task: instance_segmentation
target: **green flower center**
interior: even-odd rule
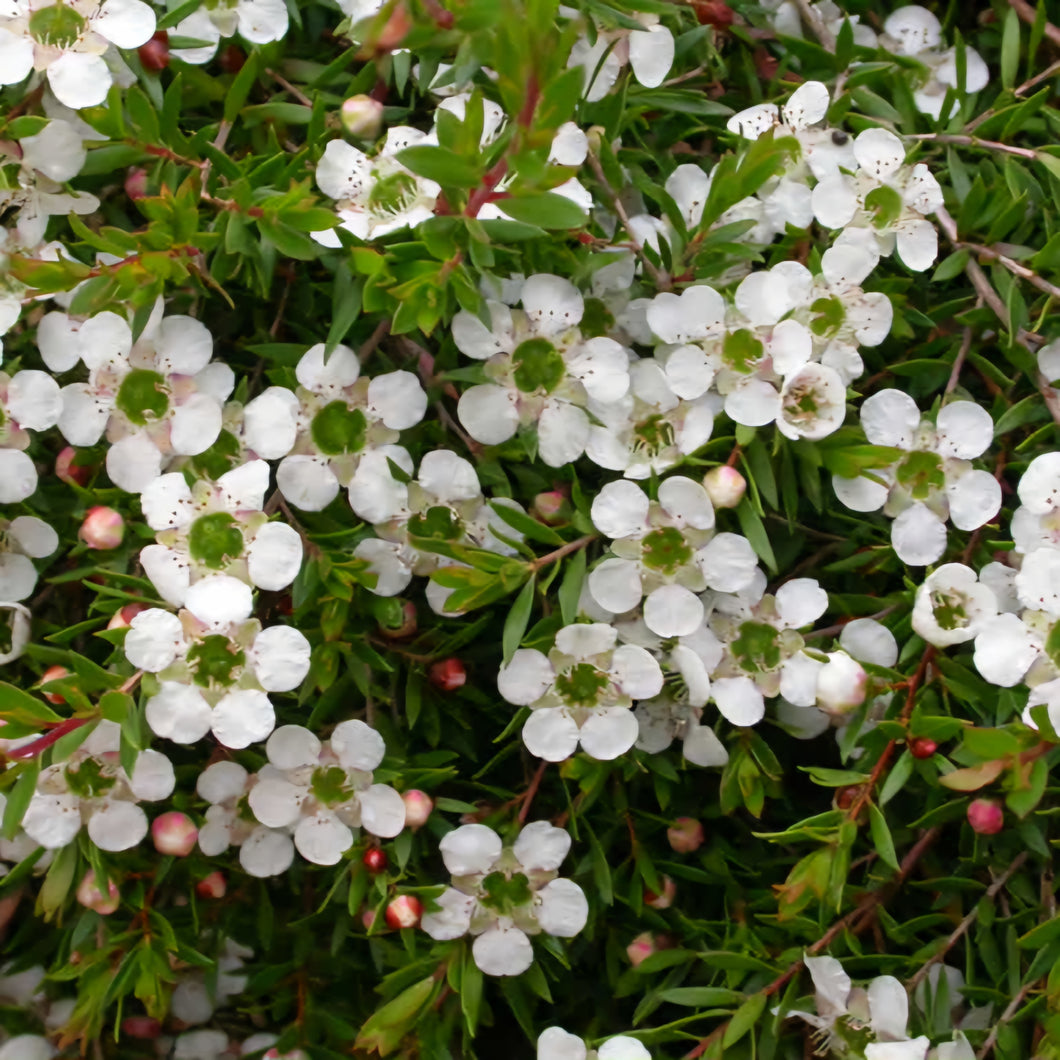
[[[417,189],[417,182],[409,173],[397,172],[376,180],[369,195],[368,203],[371,210],[378,214],[397,213],[406,208],[415,200]]]
[[[224,686],[230,686],[245,662],[245,654],[224,635],[215,634],[206,637],[190,649],[187,656],[188,661],[195,672],[194,680],[199,686],[208,687],[213,684]]]
[[[127,374],[121,384],[116,399],[116,405],[134,425],[143,426],[150,420],[160,420],[169,408],[169,400],[164,387],[164,377],[159,373],[143,369],[134,369]]]
[[[99,796],[103,794],[115,785],[115,778],[104,773],[101,764],[93,758],[88,758],[81,762],[77,769],[68,768],[66,772],[66,779],[71,793],[83,798]]]
[[[192,524],[188,539],[190,555],[196,560],[213,569],[222,569],[230,560],[241,556],[244,546],[244,539],[232,516],[226,513],[219,512],[201,516]]]
[[[692,550],[679,530],[673,527],[666,527],[655,530],[644,537],[642,544],[642,560],[645,565],[653,569],[672,573],[692,559]]]
[[[637,441],[637,448],[657,452],[671,446],[674,441],[674,433],[672,424],[661,415],[656,415],[648,418],[634,428],[634,436]]]
[[[781,652],[779,644],[779,632],[772,626],[764,623],[746,622],[739,627],[739,635],[732,643],[731,648],[736,659],[741,668],[749,673],[760,673],[774,670],[781,663]]]
[[[748,329],[741,329],[727,335],[723,344],[723,356],[726,366],[732,370],[742,374],[750,374],[762,358],[764,350],[763,344]]]
[[[29,20],[30,35],[39,43],[65,48],[72,46],[86,30],[87,22],[78,12],[62,3],[57,4],[39,9],[32,14]]]
[[[330,456],[360,451],[364,447],[367,425],[367,420],[362,410],[348,408],[345,402],[337,400],[328,404],[314,416],[311,426],[311,436],[318,449],[322,454]]]
[[[427,514],[413,516],[409,521],[408,525],[410,533],[419,537],[436,538],[446,540],[457,540],[461,534],[461,528],[458,521],[450,509],[442,506],[435,506],[428,509]]]
[[[350,791],[347,785],[348,778],[345,770],[337,766],[328,766],[315,769],[312,776],[311,789],[315,798],[320,802],[326,805],[331,805],[347,801],[350,795]]]
[[[515,366],[514,379],[519,390],[525,393],[530,393],[541,390],[549,394],[561,383],[566,374],[565,363],[561,355],[552,344],[542,338],[533,338],[525,341],[518,346],[511,357]]]
[[[533,899],[527,876],[522,873],[515,873],[509,878],[504,872],[496,871],[483,878],[482,885],[485,895],[479,899],[481,904],[502,914],[509,914],[514,910],[526,905]]]
[[[966,628],[968,618],[963,597],[942,592],[933,592],[930,596],[932,609],[936,623],[943,630],[952,630]]]
[[[896,476],[899,483],[909,490],[914,499],[923,501],[929,498],[933,491],[944,489],[945,481],[941,458],[935,453],[923,451],[914,451],[903,460],[897,469]]]
[[[840,328],[845,318],[845,310],[840,299],[836,297],[822,297],[817,299],[811,304],[811,311],[816,315],[809,325],[811,330],[817,337],[823,337],[834,333]]]
[[[867,210],[875,214],[873,221],[874,226],[879,229],[884,229],[891,226],[899,217],[903,208],[901,196],[895,189],[887,186],[881,186],[874,189],[866,197],[865,203]]]
[[[590,664],[582,663],[576,665],[569,671],[556,678],[555,687],[558,694],[570,704],[581,706],[595,706],[600,693],[609,685],[609,678]]]

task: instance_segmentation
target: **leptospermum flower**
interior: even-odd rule
[[[912,615],[913,630],[931,644],[943,647],[972,640],[983,630],[986,622],[997,614],[997,602],[994,592],[986,585],[979,582],[975,571],[962,563],[949,563],[936,568],[917,589]]]
[[[580,37],[573,46],[567,64],[568,68],[580,66],[584,73],[584,96],[587,102],[594,102],[603,98],[615,84],[624,66],[628,62],[638,83],[651,89],[662,84],[673,63],[675,51],[675,42],[669,29],[659,23],[658,16],[638,13],[634,15],[644,28],[636,30],[597,30],[595,40],[591,45],[587,37]]]
[[[641,646],[617,643],[617,630],[604,623],[577,623],[558,630],[552,650],[547,655],[535,649],[517,649],[510,663],[498,673],[498,689],[508,703],[530,706],[533,711],[522,729],[523,740],[530,752],[547,761],[562,761],[574,753],[580,745],[590,756],[602,760],[611,760],[631,749],[638,736],[638,723],[631,710],[634,701],[653,697],[662,690],[663,677],[658,662]]]
[[[153,480],[141,494],[141,503],[147,523],[157,534],[158,544],[145,546],[140,557],[145,571],[165,600],[177,606],[183,605],[190,585],[206,576],[219,573],[229,574],[258,588],[276,592],[292,582],[300,569],[303,552],[301,539],[294,529],[283,522],[270,522],[262,510],[269,483],[269,465],[263,460],[254,460],[233,469],[213,482],[198,480],[190,487],[182,473],[167,473]]]
[[[73,841],[84,823],[91,841],[102,850],[117,851],[129,849],[139,843],[148,832],[148,820],[138,802],[167,799],[175,787],[175,774],[169,759],[158,751],[148,750],[139,752],[131,775],[119,766],[120,725],[102,719],[83,743],[65,761],[45,767],[41,772],[22,821],[22,828],[35,842],[48,849],[60,848]]]
[[[866,1060],[925,1060],[930,1041],[925,1035],[911,1040],[907,1037],[908,999],[902,983],[892,976],[879,976],[865,989],[855,987],[837,959],[830,957],[805,957],[805,964],[811,975],[815,987],[816,1013],[794,1010],[784,1015],[800,1018],[811,1024],[831,1048],[846,1051],[846,1032],[867,1025],[875,1041],[864,1046]]]
[[[537,1060],[651,1060],[651,1054],[641,1042],[634,1038],[624,1035],[613,1036],[605,1041],[596,1049],[590,1049],[582,1039],[558,1027],[550,1027],[540,1034],[537,1043]]]
[[[269,460],[282,458],[277,471],[277,484],[287,500],[303,510],[322,511],[338,494],[340,487],[348,484],[364,454],[384,446],[393,446],[400,437],[398,432],[419,423],[427,407],[427,396],[415,374],[401,370],[371,378],[360,377],[360,363],[352,349],[339,345],[326,357],[323,342],[310,347],[296,365],[297,393],[273,386],[246,405],[243,415],[243,441],[256,456]]]
[[[37,471],[32,459],[23,451],[29,447],[32,431],[43,431],[55,425],[62,411],[62,397],[57,383],[47,372],[30,369],[17,372],[12,376],[0,371],[0,503],[9,504],[25,500],[36,491],[38,480]]]
[[[394,838],[405,825],[406,814],[404,801],[392,787],[372,782],[372,771],[377,768],[385,755],[385,744],[379,733],[358,719],[341,722],[323,744],[311,731],[295,724],[282,726],[273,733],[265,747],[270,763],[261,769],[248,791],[249,809],[263,826],[292,833],[294,846],[305,859],[319,865],[335,865],[354,842],[354,829],[361,828],[380,838]]]
[[[509,847],[496,832],[481,824],[466,824],[447,834],[439,843],[443,861],[453,878],[452,883],[436,901],[440,909],[424,914],[420,926],[435,940],[452,940],[469,933],[475,937],[471,952],[476,964],[486,975],[517,976],[528,969],[534,960],[530,936],[543,932],[561,938],[572,938],[586,926],[589,905],[581,888],[570,880],[557,878],[559,867],[572,845],[569,833],[544,821],[529,823]]]
[[[942,50],[941,24],[933,13],[920,5],[905,5],[892,12],[884,23],[884,33],[880,40],[880,44],[897,55],[913,58],[928,68],[928,78],[914,90],[913,97],[917,108],[937,120],[942,116],[942,109],[947,91],[961,87],[967,93],[979,92],[989,83],[989,69],[976,50],[968,46],[964,47],[965,81],[963,87],[958,84],[956,49]],[[950,117],[957,104],[955,100],[951,105]]]
[[[286,35],[289,19],[288,12],[283,0],[237,0],[213,6],[205,5],[180,21],[171,32],[177,36],[204,42],[201,46],[172,49],[171,53],[175,58],[194,65],[206,64],[214,55],[221,39],[237,34],[251,44],[263,44],[282,39]]]
[[[55,372],[66,372],[82,361],[89,370],[88,381],[62,387],[63,407],[58,426],[69,443],[76,446],[95,446],[105,431],[111,444],[106,457],[107,472],[118,487],[138,494],[157,476],[172,457],[201,454],[217,440],[222,428],[223,406],[235,383],[231,367],[212,360],[213,338],[204,323],[183,314],[163,317],[161,299],[135,344],[129,322],[109,310],[82,321],[58,312],[46,314],[38,328],[37,341],[43,360]]]
[[[336,211],[340,219],[340,227],[359,239],[366,240],[378,238],[405,228],[413,228],[432,216],[441,188],[437,183],[413,174],[396,159],[396,154],[405,148],[427,141],[428,134],[410,127],[397,126],[389,128],[384,145],[374,157],[341,140],[330,140],[316,170],[316,182],[321,191],[336,202]],[[336,232],[331,231],[311,233],[323,246],[336,247],[341,245]]]
[[[138,0],[70,0],[64,3],[54,3],[49,0],[10,0],[0,14],[0,84],[18,84],[34,70],[46,72],[48,82],[58,101],[75,110],[100,104],[105,100],[114,78],[103,56],[110,46],[127,49],[139,48],[155,33],[156,19],[152,7]]]
[[[463,309],[454,316],[452,327],[454,341],[463,354],[482,361],[490,382],[473,385],[461,395],[457,410],[462,425],[475,440],[488,445],[498,444],[513,436],[519,428],[536,424],[539,454],[545,463],[556,468],[577,459],[586,450],[591,422],[584,408],[590,399],[605,404],[622,399],[629,387],[629,352],[616,341],[605,336],[584,339],[578,328],[585,308],[581,293],[567,280],[546,273],[527,277],[520,290],[521,312],[496,301],[486,302],[492,324],[488,329],[477,317]]]
[[[49,219],[53,216],[64,216],[70,213],[89,214],[99,208],[99,198],[88,193],[67,191],[61,186],[78,174],[86,159],[86,152],[80,135],[71,123],[53,119],[40,132],[19,141],[19,166],[15,185],[0,189],[0,207],[17,209],[18,213],[15,228],[19,241],[26,246],[34,246],[44,238]],[[6,162],[9,152],[0,147],[0,163]]]
[[[0,518],[0,600],[21,601],[30,596],[37,582],[37,572],[31,560],[44,558],[52,554],[59,546],[59,539],[54,529],[42,520],[33,516],[18,516],[10,521]]]
[[[23,653],[30,640],[31,612],[24,605],[11,601],[0,601],[0,665],[4,665],[18,659]]]
[[[194,583],[186,592],[186,608],[179,616],[153,607],[134,616],[124,642],[125,655],[136,667],[157,676],[158,688],[149,698],[146,707],[147,722],[156,734],[186,745],[200,740],[210,731],[225,747],[240,748],[267,738],[275,726],[275,711],[266,693],[296,689],[308,671],[311,647],[302,633],[292,627],[277,625],[265,629],[253,618],[251,588],[244,582],[228,575],[212,574]]]
[[[1000,485],[991,473],[973,468],[970,461],[983,453],[993,440],[993,422],[990,413],[972,401],[957,401],[944,405],[933,424],[923,419],[915,400],[899,390],[885,389],[864,400],[861,409],[861,423],[867,439],[873,445],[889,447],[908,453],[894,464],[854,479],[833,476],[833,487],[839,500],[854,511],[867,512],[881,509],[892,518],[891,543],[901,560],[912,565],[927,565],[941,558],[947,543],[945,524],[947,517],[959,530],[976,530],[996,515],[1002,502]]]

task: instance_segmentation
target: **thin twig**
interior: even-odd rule
[[[660,86],[662,88],[670,87],[693,79],[706,73],[708,69],[704,64],[692,70],[663,82]]]
[[[943,960],[953,947],[967,932],[979,915],[980,904],[978,904],[965,916],[943,945],[914,975],[906,985],[907,992],[912,993],[927,974],[932,965]],[[1025,849],[1017,855],[1002,874],[991,885],[986,892],[985,898],[992,899],[1002,890],[1009,880],[1022,866],[1029,854]]]
[[[1037,10],[1026,0],[1009,0],[1010,5],[1016,12],[1018,16],[1030,25],[1034,25],[1037,18]],[[1044,26],[1044,34],[1055,44],[1060,45],[1060,29],[1047,21]]]
[[[521,797],[521,805],[517,818],[520,827],[524,824],[529,813],[530,807],[539,788],[548,765],[548,761],[542,759],[526,791]]]
[[[1034,980],[1023,985],[1003,1012],[990,1032],[976,1056],[976,1060],[983,1060],[992,1050],[1002,1026],[1010,1020],[1019,1010],[1027,996],[1040,980]]]
[[[1022,95],[1041,82],[1050,78],[1060,72],[1060,60],[1057,60],[1041,72],[1019,86],[1014,91],[1014,95],[1018,97]]]
[[[390,318],[383,318],[366,341],[361,346],[358,352],[358,358],[362,366],[383,340],[389,335],[391,324]]]
[[[665,292],[672,288],[672,278],[647,258],[643,245],[632,227],[630,218],[617,193],[608,182],[598,158],[591,151],[587,156],[587,161],[601,187],[607,196],[613,209],[623,224],[635,253],[658,290]]]
[[[297,99],[300,103],[309,108],[313,108],[313,101],[295,86],[288,81],[281,75],[266,67],[266,74],[274,79],[284,90]]]
[[[596,533],[589,533],[575,540],[532,562],[530,566],[535,573],[550,564],[585,547],[600,536]]]
[[[958,384],[960,373],[970,348],[972,339],[972,330],[969,326],[963,329],[962,341],[957,356],[952,367],[950,376],[944,390],[944,396],[952,393]],[[980,298],[977,303],[977,307],[983,303]]]
[[[1010,154],[1033,161],[1038,158],[1038,151],[1028,148],[1023,148],[995,141],[985,140],[969,135],[956,135],[935,133],[911,134],[908,139],[934,142],[953,145],[975,147]]]

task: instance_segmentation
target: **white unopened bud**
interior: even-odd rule
[[[381,129],[383,117],[383,105],[378,101],[363,93],[349,98],[344,101],[341,108],[341,119],[344,129],[352,136],[363,139],[376,139]]]
[[[405,823],[408,828],[417,829],[423,826],[428,820],[433,809],[433,801],[426,793],[417,789],[411,789],[403,794],[402,798],[405,805],[406,815]]]
[[[861,665],[844,652],[828,653],[829,662],[818,671],[817,696],[817,705],[823,710],[836,714],[846,714],[865,700],[867,676]]]
[[[124,522],[120,513],[108,507],[96,506],[88,510],[79,532],[79,537],[90,549],[107,550],[115,548],[121,543],[124,535]]]
[[[734,468],[723,464],[707,472],[702,481],[714,508],[734,508],[741,502],[746,490],[746,481],[743,475]]]

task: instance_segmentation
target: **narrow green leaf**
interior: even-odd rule
[[[510,610],[504,626],[502,639],[503,665],[508,665],[525,634],[532,610],[535,587],[535,578],[531,577],[523,587]]]
[[[1019,17],[1015,9],[1010,7],[1006,14],[1003,26],[1000,63],[1002,88],[1009,89],[1014,87],[1019,63],[1020,49],[1020,22]]]
[[[755,552],[766,565],[772,573],[776,574],[778,570],[777,562],[766,531],[761,518],[755,510],[749,498],[745,496],[736,509],[736,514],[743,534],[747,538]]]
[[[899,866],[892,837],[885,816],[875,804],[869,803],[869,820],[871,836],[877,853],[882,860],[896,871]]]
[[[563,229],[578,228],[585,224],[586,216],[581,207],[560,195],[552,193],[536,193],[505,199],[496,203],[502,212],[516,221],[546,229]]]
[[[764,993],[757,993],[748,998],[736,1012],[725,1029],[722,1041],[722,1049],[728,1049],[746,1035],[758,1021],[765,1008],[767,999]]]

